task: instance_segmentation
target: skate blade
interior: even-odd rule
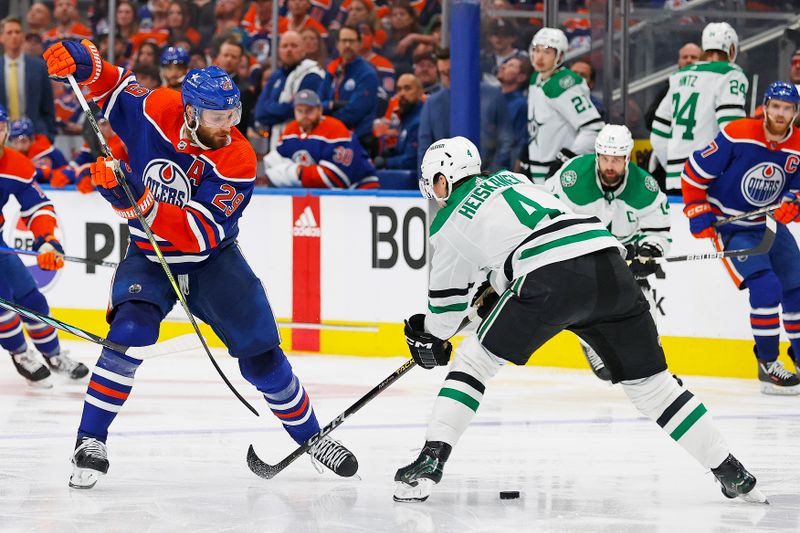
[[[49,389],[53,387],[53,382],[51,377],[48,377],[41,380],[36,381],[26,380],[29,386],[33,388],[40,389]]]
[[[770,383],[761,382],[761,393],[768,395],[800,395],[800,385],[790,386],[786,387],[782,387],[776,386]]]
[[[750,503],[769,504],[769,503],[765,495],[757,488],[753,488],[750,492],[738,496],[743,500]]]
[[[94,487],[100,476],[105,474],[96,470],[74,467],[69,480],[69,487],[77,489],[90,489]]]
[[[426,478],[422,478],[418,480],[416,487],[402,482],[396,482],[396,488],[393,497],[394,502],[410,503],[423,502],[427,500],[432,491],[433,481]]]

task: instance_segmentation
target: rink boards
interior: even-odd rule
[[[281,329],[285,348],[298,352],[384,356],[406,355],[401,320],[427,308],[428,255],[426,232],[434,207],[414,192],[286,192],[271,190],[255,194],[240,221],[240,246],[258,276],[263,280]],[[719,260],[665,264],[666,280],[654,280],[660,331],[670,367],[677,373],[745,377],[755,376],[746,292],[737,291]],[[125,224],[98,194],[83,195],[71,190],[47,191],[59,214],[63,243],[68,254],[119,262],[127,235]],[[108,330],[104,320],[113,269],[70,264],[54,276],[31,266],[57,317],[103,336]],[[547,366],[586,367],[574,335],[562,333],[535,354],[531,363]],[[672,204],[673,254],[710,251],[710,242],[692,239],[680,204]],[[6,209],[5,241],[10,245],[29,247],[33,237],[19,226],[13,205]],[[190,329],[179,309],[174,309],[162,330],[162,340]],[[230,295],[245,302],[248,295],[234,294]],[[211,343],[222,346],[212,333]],[[798,236],[797,223],[790,228]],[[319,326],[298,327],[299,323]]]

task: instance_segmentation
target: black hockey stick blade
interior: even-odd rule
[[[85,264],[93,266],[103,266],[112,268],[116,268],[118,265],[117,263],[99,260],[95,260],[86,258],[65,255],[62,256],[65,261]],[[20,255],[37,256],[40,254],[34,251],[0,246],[0,253],[6,253]]]
[[[412,359],[407,361],[389,376],[363,396],[313,436],[305,443],[294,450],[291,454],[275,465],[268,464],[259,458],[251,443],[247,455],[247,463],[250,470],[261,478],[272,479],[302,455],[306,453],[322,439],[340,425],[349,417],[355,413],[395,382],[403,375],[416,365]]]

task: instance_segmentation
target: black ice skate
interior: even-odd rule
[[[605,366],[599,355],[589,346],[581,343],[581,348],[588,362],[591,369],[598,378],[604,381],[611,381],[611,375],[609,370]]]
[[[766,362],[758,360],[758,378],[761,383],[761,391],[763,394],[776,395],[800,395],[800,378],[787,370],[779,360],[771,362]]]
[[[109,465],[105,443],[93,438],[84,437],[78,439],[72,459],[73,471],[70,477],[69,484],[70,487],[80,489],[92,489],[101,475],[105,475],[108,471]]]
[[[743,467],[743,466],[736,458],[729,454],[725,461],[718,467],[712,469],[712,472],[720,483],[722,492],[725,497],[733,499],[739,497],[746,501],[753,503],[768,503],[766,497],[755,486],[757,482],[756,478]]]
[[[52,388],[52,383],[49,378],[51,374],[47,367],[41,362],[33,350],[29,349],[24,352],[11,355],[12,360],[19,374],[25,378],[31,386],[41,388]]]
[[[358,471],[358,462],[354,454],[339,442],[326,435],[308,451],[312,458],[312,462],[321,473],[322,469],[318,467],[318,464],[323,465],[341,477],[351,477]]]
[[[57,373],[75,380],[81,379],[89,373],[89,369],[84,364],[69,358],[66,351],[62,351],[58,354],[50,357],[44,357],[50,369]]]
[[[398,502],[424,502],[430,496],[433,485],[441,481],[443,474],[443,468],[453,448],[448,444],[438,441],[427,441],[418,457],[413,463],[399,469],[395,475],[396,487],[393,499]]]

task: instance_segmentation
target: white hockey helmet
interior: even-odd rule
[[[630,158],[630,154],[634,146],[634,142],[630,130],[624,125],[607,124],[601,129],[596,138],[595,143],[595,150],[596,154],[615,156],[625,156],[627,162]]]
[[[421,166],[421,177],[419,181],[419,187],[422,194],[425,198],[443,201],[448,199],[452,191],[453,184],[466,177],[480,173],[481,169],[481,159],[479,151],[473,142],[462,136],[443,139],[435,142],[425,151]],[[444,175],[448,185],[448,191],[446,196],[442,198],[437,197],[433,190],[434,179],[439,174]]]
[[[568,41],[566,35],[562,30],[555,28],[544,27],[536,32],[530,44],[529,51],[532,60],[533,49],[537,46],[545,46],[556,50],[556,67],[560,66],[563,62],[568,48]]]
[[[735,61],[736,56],[738,52],[738,36],[735,30],[726,22],[707,23],[702,33],[702,40],[701,42],[703,51],[717,50],[727,53],[731,62]]]

